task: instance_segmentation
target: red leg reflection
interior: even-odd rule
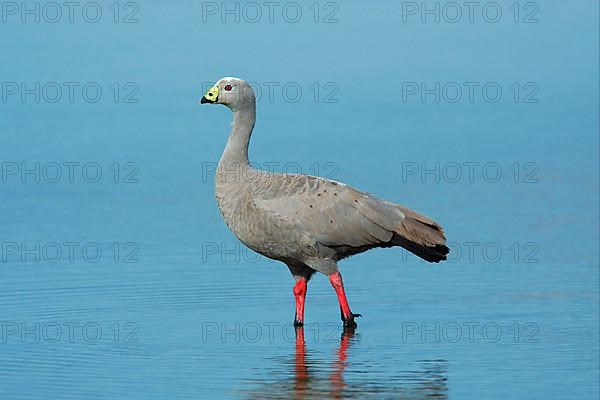
[[[296,342],[295,365],[295,390],[297,398],[302,398],[306,392],[308,383],[308,368],[306,364],[305,353],[305,348],[304,331],[302,327],[296,327]]]
[[[346,366],[347,352],[351,339],[354,335],[353,330],[345,330],[342,336],[339,347],[337,351],[337,359],[335,363],[334,370],[330,378],[331,380],[331,391],[332,389],[331,398],[343,398],[343,391],[346,385],[344,379],[343,373]]]

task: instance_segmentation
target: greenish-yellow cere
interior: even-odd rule
[[[204,96],[205,97],[209,100],[212,101],[216,101],[218,96],[219,90],[217,86],[214,86],[209,89],[208,90]]]

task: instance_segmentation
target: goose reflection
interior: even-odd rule
[[[329,363],[316,359],[307,351],[303,326],[295,329],[295,353],[293,361],[284,363],[286,369],[285,374],[287,378],[279,381],[266,383],[257,389],[246,392],[245,397],[249,399],[354,399],[374,398],[397,399],[447,399],[446,360],[424,360],[413,363],[419,368],[409,371],[399,371],[392,380],[373,373],[372,369],[350,364],[350,350],[359,340],[353,329],[344,329],[333,360]],[[352,377],[346,383],[346,375]]]

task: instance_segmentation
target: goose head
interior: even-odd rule
[[[204,95],[199,102],[203,104],[207,103],[212,104],[222,104],[233,110],[244,108],[249,105],[254,105],[255,101],[255,94],[253,88],[245,81],[241,79],[232,77],[224,77],[215,83]]]

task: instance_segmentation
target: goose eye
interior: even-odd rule
[[[231,91],[232,90],[232,86],[230,85],[226,85],[224,89],[227,91]]]

